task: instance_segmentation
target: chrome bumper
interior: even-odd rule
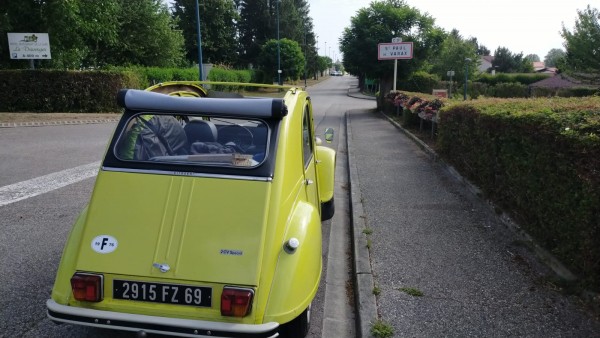
[[[59,304],[50,298],[46,303],[49,317],[52,321],[110,329],[159,334],[166,334],[183,337],[205,337],[209,338],[220,337],[226,337],[273,338],[279,335],[275,330],[280,326],[275,321],[263,324],[244,324],[226,323],[206,321],[131,314],[116,312],[72,307]]]

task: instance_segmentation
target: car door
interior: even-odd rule
[[[313,122],[312,118],[310,101],[307,101],[304,109],[302,123],[302,140],[303,152],[304,178],[305,188],[308,202],[320,209],[320,202],[318,197],[317,180],[316,176],[315,159],[314,151],[315,151]]]

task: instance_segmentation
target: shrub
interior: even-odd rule
[[[400,81],[398,87],[403,90],[408,91],[418,92],[431,94],[434,89],[438,89],[440,78],[436,75],[421,71],[419,71],[412,74],[410,78],[404,81]]]
[[[528,97],[528,87],[520,83],[513,82],[511,83],[499,83],[491,87],[489,87],[487,92],[489,96],[503,98],[521,98]]]
[[[486,195],[512,214],[522,227],[544,247],[555,255],[581,277],[586,286],[600,291],[600,224],[600,97],[591,97],[584,99],[514,99],[506,100],[492,99],[472,101],[467,104],[457,104],[441,110],[437,146],[441,156],[482,189]]]
[[[117,92],[122,88],[144,88],[145,80],[135,72],[129,71],[67,71],[45,70],[9,70],[0,72],[0,111],[73,112],[115,112],[120,110],[115,101]]]

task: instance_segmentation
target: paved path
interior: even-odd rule
[[[392,326],[396,337],[600,337],[600,324],[578,308],[575,301],[555,291],[546,277],[552,275],[496,217],[492,210],[471,193],[441,166],[378,112],[355,110],[349,112],[347,119],[349,165],[351,174],[353,221],[355,229],[359,314],[362,336],[368,336],[370,323],[378,316]],[[379,291],[375,306],[373,289]],[[422,296],[409,295],[410,291],[421,292]]]

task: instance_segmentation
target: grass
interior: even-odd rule
[[[404,292],[409,295],[417,297],[421,297],[424,295],[423,292],[415,288],[409,287],[402,287],[404,288],[399,288],[400,291]]]
[[[373,291],[372,291],[375,296],[379,296],[381,292],[381,289],[379,287],[375,286],[373,289]]]
[[[365,228],[362,232],[367,235],[371,235],[373,232],[373,230],[369,228]]]
[[[393,328],[390,324],[387,323],[382,320],[377,320],[376,322],[372,324],[370,332],[376,338],[386,338],[393,337],[394,333]]]

